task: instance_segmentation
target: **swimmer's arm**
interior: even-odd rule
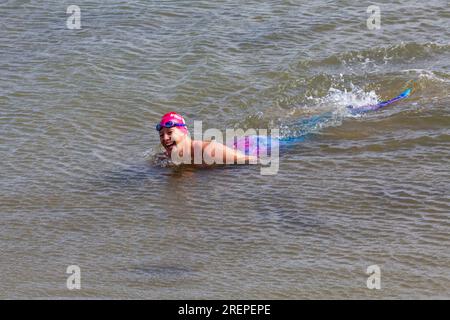
[[[210,148],[205,148],[205,152],[208,152],[208,156],[212,158],[216,155],[222,155],[223,157],[222,159],[224,164],[238,164],[253,163],[257,163],[257,157],[253,156],[248,156],[238,151],[220,143],[214,142]]]

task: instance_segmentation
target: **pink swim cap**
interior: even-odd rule
[[[166,127],[166,123],[171,122],[181,124],[186,124],[186,123],[183,117],[175,112],[169,112],[162,116],[162,117],[159,124],[164,127],[165,125]],[[177,128],[186,134],[187,134],[187,126],[177,126]]]

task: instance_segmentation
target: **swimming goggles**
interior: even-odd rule
[[[156,126],[156,130],[159,131],[164,127],[166,128],[179,127],[183,127],[187,125],[185,124],[177,123],[173,121],[167,121],[164,125],[160,124],[157,124]]]

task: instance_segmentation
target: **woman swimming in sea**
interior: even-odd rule
[[[290,139],[280,139],[277,137],[271,137],[259,135],[246,136],[234,139],[233,144],[228,146],[213,140],[195,140],[191,139],[184,118],[179,114],[174,112],[170,112],[162,116],[162,118],[155,128],[159,133],[161,145],[165,148],[165,156],[169,158],[176,164],[243,164],[245,163],[254,164],[261,160],[261,156],[268,155],[273,151],[278,151],[279,145],[286,145]],[[372,105],[356,107],[350,106],[346,107],[351,114],[359,114],[380,109],[392,103],[410,96],[411,89],[407,89],[395,98]],[[330,117],[330,113],[300,120],[301,125],[314,125],[318,122],[325,121]]]

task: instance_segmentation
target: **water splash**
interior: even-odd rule
[[[358,118],[362,116],[349,112],[348,106],[358,107],[375,104],[380,100],[377,94],[373,91],[366,92],[360,87],[350,84],[351,90],[343,89],[330,88],[326,96],[322,97],[307,97],[311,102],[310,106],[305,109],[317,113],[306,117],[302,117],[288,121],[284,120],[284,124],[280,125],[280,135],[282,140],[290,140],[311,134],[318,133],[325,128],[339,126],[345,118]]]

